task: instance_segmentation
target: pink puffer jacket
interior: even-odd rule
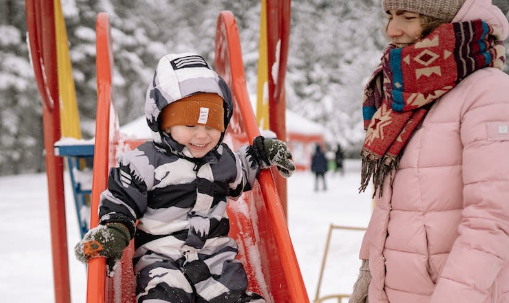
[[[509,303],[509,76],[496,68],[485,68],[474,73],[465,79],[455,88],[436,102],[406,147],[393,181],[393,188],[386,179],[382,198],[378,200],[365,236],[360,255],[361,259],[369,259],[372,278],[369,291],[369,303],[414,303]],[[467,0],[454,21],[482,19],[502,32],[505,39],[508,35],[509,27],[506,17],[496,8],[491,5],[491,0]]]

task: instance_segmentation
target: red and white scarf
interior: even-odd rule
[[[399,48],[391,44],[385,49],[380,63],[365,87],[363,105],[364,126],[367,131],[362,153],[361,191],[365,190],[372,177],[376,192],[382,195],[382,186],[386,176],[396,169],[403,150],[416,128],[424,118],[433,103],[453,88],[463,79],[475,71],[489,66],[502,69],[505,61],[505,50],[498,31],[481,20],[443,24],[427,36],[410,46]]]

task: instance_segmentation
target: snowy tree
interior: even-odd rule
[[[41,104],[33,74],[33,70],[28,59],[28,48],[26,42],[26,30],[24,2],[10,0],[0,1],[0,174],[14,174],[26,172],[43,171],[42,161],[43,163],[42,114]]]
[[[386,43],[382,32],[383,24],[383,16],[377,0],[350,1],[317,0],[313,1],[292,1],[292,21],[287,86],[287,104],[289,108],[310,119],[325,125],[333,134],[332,144],[340,143],[351,154],[358,154],[364,136],[361,112],[362,91],[364,84],[379,61],[381,50]]]
[[[195,52],[203,55],[209,62],[213,63],[215,33],[218,14],[222,10],[238,10],[243,12],[245,22],[257,12],[258,1],[241,1],[222,4],[220,0],[212,1],[182,0],[164,1],[147,1],[103,0],[91,5],[89,1],[77,1],[74,9],[68,9],[68,15],[65,11],[73,64],[78,89],[80,112],[84,119],[93,121],[95,116],[96,90],[95,65],[91,64],[95,59],[95,23],[97,12],[108,12],[110,19],[113,44],[114,69],[113,74],[113,99],[122,125],[142,115],[146,89],[153,76],[154,69],[159,58],[168,53]],[[72,15],[73,11],[80,12]],[[93,131],[93,127],[87,131]]]

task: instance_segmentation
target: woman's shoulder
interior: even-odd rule
[[[469,76],[461,81],[453,91],[453,96],[461,98],[464,101],[462,106],[463,110],[467,111],[472,108],[497,103],[509,103],[509,96],[507,88],[509,87],[509,75],[496,68],[484,68],[473,73]]]
[[[442,97],[432,108],[426,118],[425,123],[459,123],[464,119],[465,115],[475,109],[482,108],[489,112],[495,110],[505,112],[509,107],[509,94],[507,90],[509,86],[509,76],[500,70],[495,68],[484,68],[473,73],[463,80],[454,88]]]
[[[509,85],[509,75],[497,68],[489,67],[478,70],[461,81],[458,85],[458,87],[469,87],[474,90],[482,90],[497,89],[502,87],[506,89]]]

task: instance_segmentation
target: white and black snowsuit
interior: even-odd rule
[[[242,147],[236,154],[223,142],[202,158],[193,158],[188,150],[159,129],[158,115],[166,105],[198,92],[215,93],[224,98],[225,129],[231,117],[233,106],[228,86],[209,67],[201,57],[191,54],[184,56],[165,56],[159,63],[153,80],[147,92],[146,105],[147,122],[154,134],[154,141],[146,142],[134,150],[124,153],[119,160],[119,166],[111,170],[107,190],[101,194],[100,223],[119,222],[126,225],[134,238],[135,248],[133,263],[136,276],[136,290],[137,302],[197,302],[265,302],[259,295],[246,292],[248,281],[242,264],[235,259],[238,249],[234,240],[228,237],[229,223],[226,212],[228,198],[236,199],[245,191],[250,189],[259,171],[259,165],[248,153],[250,147]]]

